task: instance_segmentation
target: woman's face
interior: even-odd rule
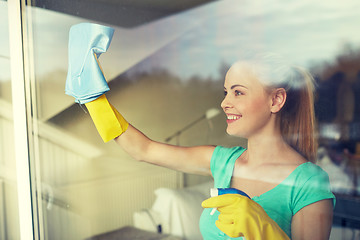
[[[253,69],[249,64],[242,62],[238,62],[233,65],[226,74],[224,85],[224,89],[225,97],[221,104],[221,106],[227,116],[227,133],[231,135],[248,138],[256,134],[263,133],[270,127],[269,124],[271,113],[270,106],[271,108],[272,102],[271,95],[266,91],[264,87],[258,79]]]

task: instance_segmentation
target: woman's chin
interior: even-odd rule
[[[239,137],[244,138],[244,134],[240,134],[237,130],[236,132],[235,130],[228,127],[226,130],[227,134],[234,137]]]
[[[231,136],[236,137],[248,139],[248,138],[251,133],[250,129],[246,128],[243,128],[243,126],[239,125],[237,127],[228,125],[226,129],[226,133]]]

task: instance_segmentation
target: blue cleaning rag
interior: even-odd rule
[[[101,68],[98,62],[98,59],[101,54],[107,51],[113,37],[114,29],[109,27],[91,23],[81,23],[71,27],[69,33],[68,58],[68,71],[65,88],[65,94],[75,97],[75,102],[82,104],[92,101],[96,99],[109,90],[109,88]]]

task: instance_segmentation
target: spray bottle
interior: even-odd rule
[[[248,197],[250,200],[250,197],[244,192],[235,188],[211,188],[210,191],[210,196],[213,197],[225,194],[239,194]],[[215,214],[216,208],[213,208],[213,209],[210,214],[211,215]]]
[[[225,194],[239,194],[249,198],[250,199],[251,199],[246,193],[242,191],[235,188],[211,188],[210,191],[210,196],[213,197]],[[231,238],[229,236],[225,235],[224,238],[224,240],[230,240]],[[210,214],[211,215],[215,214],[216,208],[213,208],[213,209]]]

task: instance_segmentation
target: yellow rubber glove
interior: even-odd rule
[[[244,196],[237,194],[226,194],[210,198],[202,202],[202,207],[207,208],[216,208],[220,213],[215,225],[223,232],[232,238],[241,237],[245,237],[246,240],[289,240],[289,238],[283,230],[278,225],[275,221],[270,218],[259,204],[252,200]]]
[[[105,93],[95,100],[84,104],[88,110],[91,117],[98,131],[104,142],[107,142],[119,136],[128,129],[129,124],[123,117],[108,101],[105,95]]]

